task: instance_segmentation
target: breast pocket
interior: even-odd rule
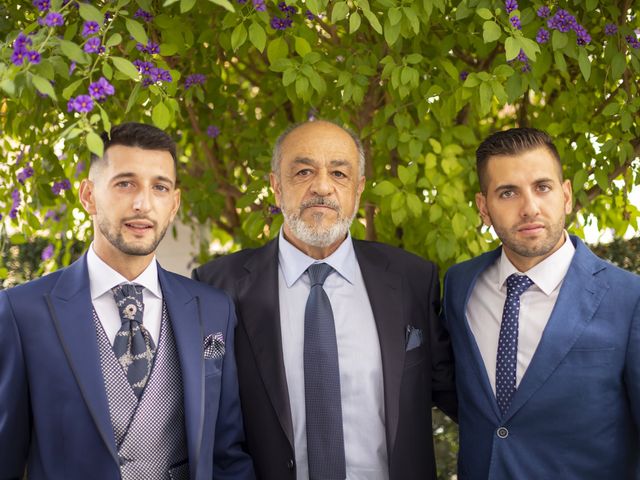
[[[223,362],[224,358],[223,357],[219,358],[209,358],[204,360],[205,366],[205,377],[210,377],[217,376],[221,375]]]
[[[563,363],[570,368],[591,368],[601,366],[610,366],[612,363],[615,352],[615,347],[589,348],[581,348],[577,347],[570,350],[565,358]]]

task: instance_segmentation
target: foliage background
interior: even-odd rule
[[[433,260],[443,271],[449,266],[495,246],[494,237],[482,227],[472,200],[478,186],[474,171],[474,149],[491,132],[516,125],[544,128],[557,139],[566,177],[573,181],[576,214],[570,219],[570,229],[581,236],[585,224],[593,222],[620,235],[637,224],[638,210],[629,202],[628,194],[637,183],[640,142],[638,81],[640,77],[640,0],[599,1],[595,0],[522,1],[464,0],[291,0],[279,4],[274,0],[125,0],[81,2],[62,0],[0,0],[0,146],[4,160],[0,165],[0,279],[6,279],[15,266],[11,257],[27,243],[39,247],[35,275],[66,265],[91,237],[90,224],[75,195],[77,183],[84,176],[90,151],[100,153],[103,147],[95,134],[125,120],[150,122],[170,132],[181,145],[180,174],[183,197],[182,220],[189,225],[206,226],[211,238],[234,249],[261,244],[276,234],[282,221],[268,186],[270,147],[279,133],[292,123],[314,117],[332,120],[353,128],[363,140],[367,156],[367,187],[352,235],[394,244]],[[208,242],[201,247],[200,262],[208,257]],[[85,22],[96,22],[89,33]]]

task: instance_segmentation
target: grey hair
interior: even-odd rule
[[[281,149],[282,144],[289,134],[298,128],[310,123],[317,122],[322,122],[334,125],[341,129],[348,134],[355,143],[358,153],[359,176],[364,176],[365,172],[365,155],[363,146],[361,141],[355,132],[349,128],[340,125],[332,121],[317,119],[315,120],[302,122],[291,125],[280,134],[275,143],[273,149],[271,161],[271,169],[278,177],[280,174],[280,165],[282,152]]]

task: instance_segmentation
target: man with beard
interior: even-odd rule
[[[572,209],[571,180],[563,180],[560,156],[548,134],[531,128],[518,128],[491,134],[476,151],[480,191],[475,198],[484,225],[492,226],[503,247],[451,268],[445,277],[444,314],[454,347],[459,403],[460,444],[459,471],[460,479],[553,479],[574,480],[639,479],[640,371],[640,278],[594,256],[582,241],[564,231],[565,217]]]
[[[233,348],[235,313],[231,301],[225,293],[164,270],[156,263],[155,250],[180,206],[180,192],[176,186],[176,146],[172,139],[156,127],[126,122],[103,135],[104,157],[93,157],[88,178],[81,182],[79,198],[94,222],[94,239],[87,253],[69,267],[0,294],[0,479],[21,479],[26,469],[28,479],[104,480],[255,479],[250,458],[242,449],[243,430]]]
[[[310,479],[412,480],[436,478],[431,428],[431,409],[434,403],[452,415],[456,409],[449,341],[438,322],[439,298],[438,276],[434,265],[414,255],[383,244],[352,239],[349,232],[364,186],[364,152],[356,135],[326,120],[298,124],[282,134],[275,144],[272,162],[271,185],[285,221],[278,238],[260,248],[245,250],[213,261],[195,270],[193,277],[227,290],[236,302],[238,321],[236,344],[240,390],[248,448],[260,480]]]

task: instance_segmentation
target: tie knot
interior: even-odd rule
[[[515,296],[519,297],[523,293],[534,283],[528,276],[524,275],[512,274],[507,279],[507,296]]]
[[[143,297],[142,293],[143,287],[137,284],[123,284],[112,288],[113,295],[122,321],[136,321],[142,324],[142,317],[144,309]]]
[[[310,279],[311,287],[318,285],[323,285],[325,281],[328,276],[333,270],[331,266],[325,263],[317,263],[309,266],[307,270]]]

